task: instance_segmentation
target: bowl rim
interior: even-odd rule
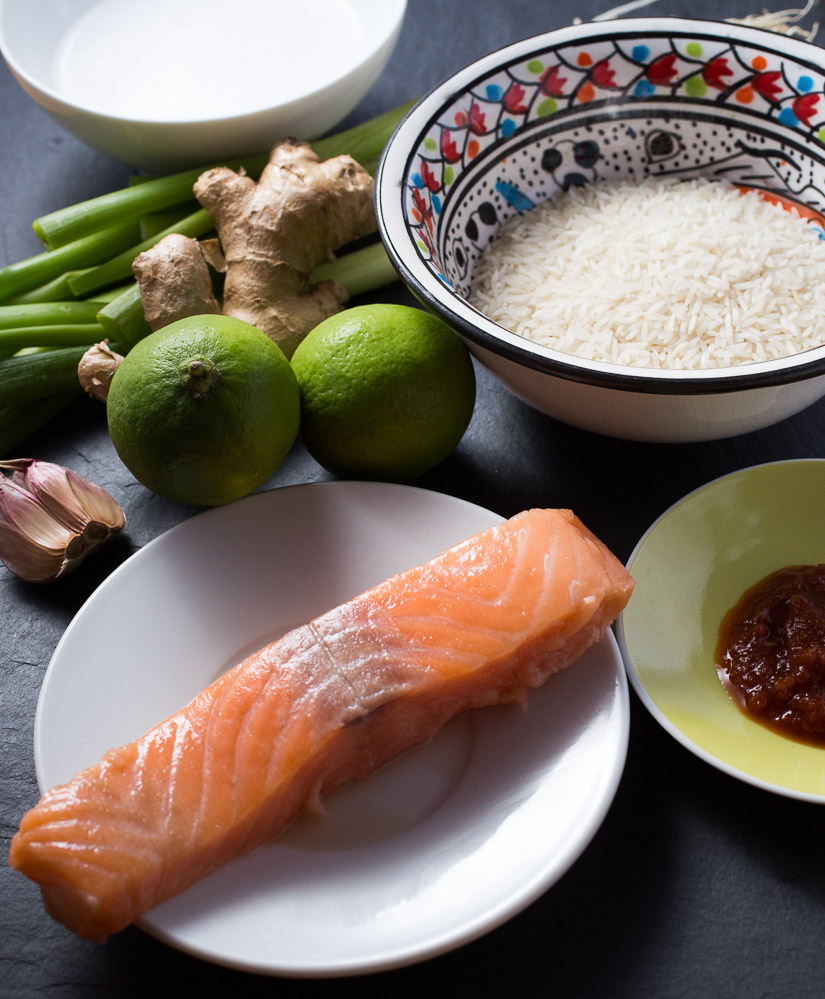
[[[580,357],[531,341],[500,326],[447,288],[415,256],[405,228],[401,206],[402,178],[407,174],[417,145],[415,141],[443,107],[494,67],[536,49],[605,35],[686,34],[715,32],[723,39],[764,43],[769,38],[772,47],[825,74],[825,49],[810,42],[763,28],[720,20],[663,15],[584,22],[528,36],[485,54],[449,76],[421,96],[398,123],[384,149],[375,175],[375,204],[379,235],[391,262],[406,285],[423,304],[478,348],[539,372],[598,387],[657,394],[704,395],[783,385],[825,375],[825,344],[786,357],[746,363],[732,367],[697,369],[634,368]]]
[[[171,128],[215,126],[225,123],[241,123],[279,111],[299,108],[303,102],[316,100],[332,88],[345,86],[355,74],[374,59],[400,29],[408,6],[408,0],[384,0],[383,6],[390,9],[397,8],[383,35],[372,43],[367,51],[342,74],[280,103],[268,103],[233,114],[224,114],[217,117],[208,114],[201,117],[161,118],[114,114],[71,99],[56,88],[43,82],[26,70],[9,48],[3,28],[3,15],[11,0],[0,0],[0,53],[14,76],[22,83],[61,107],[105,122],[120,123],[133,126]],[[356,0],[353,9],[358,14],[358,5]],[[364,18],[359,15],[359,23]]]

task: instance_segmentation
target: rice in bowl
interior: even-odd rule
[[[758,194],[718,180],[653,177],[641,181],[595,182],[572,188],[504,224],[474,265],[470,303],[502,327],[533,341],[579,357],[639,368],[696,369],[728,367],[787,356],[825,344],[825,242],[821,225]]]

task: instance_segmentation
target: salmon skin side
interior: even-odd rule
[[[81,936],[101,941],[205,876],[276,836],[304,806],[432,737],[445,722],[470,708],[516,700],[576,659],[603,635],[630,597],[634,581],[610,551],[568,510],[528,510],[455,546],[429,562],[399,574],[286,635],[235,666],[178,711],[133,742],[107,752],[100,762],[51,790],[23,818],[10,846],[9,863],[39,884],[48,913]]]

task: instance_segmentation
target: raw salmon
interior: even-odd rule
[[[570,511],[530,510],[471,538],[425,564],[402,573],[295,630],[235,666],[179,711],[130,744],[109,751],[100,761],[49,792],[23,818],[10,848],[10,864],[39,884],[48,913],[82,936],[101,941],[201,878],[277,835],[302,807],[432,737],[443,724],[468,708],[515,700],[576,659],[602,636],[629,598],[634,583],[622,565]]]

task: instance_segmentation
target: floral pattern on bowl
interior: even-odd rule
[[[825,210],[825,56],[813,45],[761,30],[737,28],[721,23],[659,18],[582,25],[516,44],[464,71],[471,76],[461,90],[447,95],[414,142],[403,179],[405,225],[427,270],[463,297],[469,294],[473,264],[503,222],[576,183],[652,175],[710,176],[765,190],[794,201],[817,214]]]

